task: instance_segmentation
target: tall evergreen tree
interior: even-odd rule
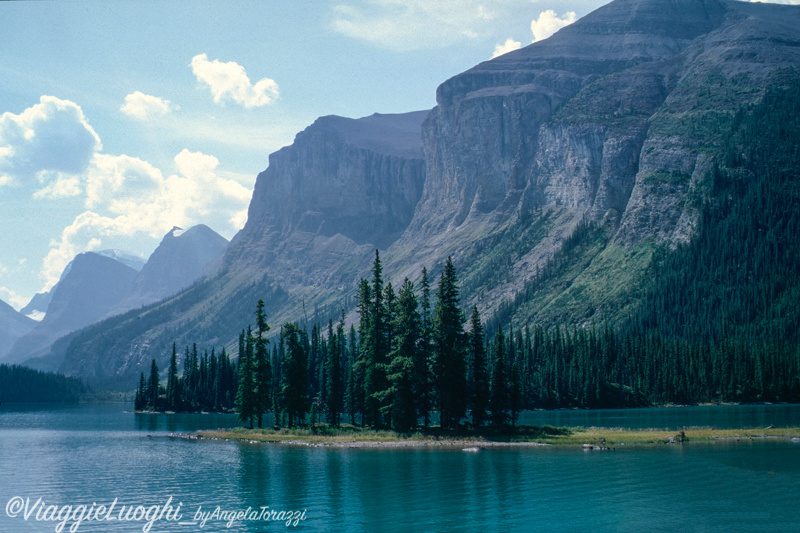
[[[285,410],[288,417],[288,426],[293,427],[295,423],[302,423],[310,409],[308,369],[307,352],[304,346],[303,333],[297,323],[289,323],[284,325],[282,334],[285,344],[285,358],[283,364],[283,379],[282,394]]]
[[[334,333],[332,320],[328,323],[328,343],[326,367],[326,412],[328,422],[334,426],[339,426],[344,405],[344,385],[342,361],[345,347],[344,335],[344,327],[345,315],[343,310],[341,317],[335,333]]]
[[[281,363],[283,359],[284,347],[283,336],[283,327],[276,346],[274,344],[271,357],[273,374],[272,377],[272,393],[271,393],[273,404],[272,410],[276,426],[282,425],[282,400],[280,392],[282,385],[282,367]]]
[[[489,384],[484,332],[477,306],[474,305],[470,319],[470,331],[468,338],[470,365],[471,411],[473,428],[480,428],[487,419],[487,409],[489,401]]]
[[[438,297],[433,317],[434,335],[434,371],[438,392],[440,411],[441,427],[449,429],[456,428],[465,414],[467,394],[464,326],[465,318],[459,307],[460,298],[456,270],[449,256],[440,279],[437,293]]]
[[[147,407],[156,411],[159,407],[158,403],[159,391],[159,370],[154,358],[151,363],[151,368],[147,386]]]
[[[358,345],[355,327],[352,323],[350,329],[348,336],[348,362],[346,366],[347,376],[347,382],[345,398],[346,408],[349,415],[351,424],[355,424],[356,418],[356,414],[358,412],[358,403],[359,391],[363,396],[363,380],[358,383],[355,369],[358,350]]]
[[[423,419],[423,425],[427,428],[430,424],[430,417],[433,403],[432,392],[433,379],[431,372],[432,346],[432,321],[430,295],[430,286],[427,272],[427,268],[423,267],[422,276],[420,284],[421,291],[420,310],[420,340],[414,361],[414,377],[413,381],[414,393],[416,399],[418,416]]]
[[[510,404],[510,395],[508,377],[506,366],[506,347],[505,338],[501,327],[500,326],[494,338],[493,349],[493,367],[491,389],[491,395],[489,405],[491,413],[492,424],[500,430],[507,423],[509,414]]]
[[[358,336],[358,342],[356,360],[353,366],[353,411],[361,414],[361,424],[366,425],[366,380],[367,368],[371,361],[368,338],[372,316],[371,311],[371,291],[369,282],[362,278],[359,285],[359,293],[358,310],[360,318]]]
[[[521,373],[519,369],[519,365],[516,361],[512,367],[510,383],[510,415],[512,427],[516,427],[516,424],[522,409],[522,392]]]
[[[180,381],[178,375],[177,354],[175,342],[173,344],[168,375],[166,397],[166,409],[175,411],[179,409],[181,400]]]
[[[136,393],[135,402],[135,410],[138,411],[142,410],[146,408],[147,400],[146,398],[147,394],[147,386],[143,371],[142,373],[141,371],[139,385]]]
[[[389,376],[391,402],[389,406],[392,424],[395,431],[406,432],[417,425],[417,412],[413,386],[414,370],[414,363],[417,358],[421,335],[421,326],[417,299],[414,293],[414,285],[406,278],[398,294],[396,302],[392,328],[394,333],[390,359]]]
[[[365,424],[374,427],[383,427],[382,410],[385,404],[388,382],[386,373],[387,367],[388,346],[387,331],[387,311],[384,304],[384,297],[382,273],[382,266],[377,248],[373,265],[373,277],[370,292],[371,299],[368,306],[367,311],[369,318],[366,336],[363,342],[365,346],[365,373],[364,378],[365,400]]]
[[[240,334],[239,343],[240,349],[238,368],[238,385],[236,397],[236,407],[239,420],[249,424],[249,428],[253,428],[254,419],[257,415],[257,410],[256,399],[254,393],[254,384],[255,374],[253,366],[252,335],[249,327],[246,335],[244,331]]]
[[[268,342],[266,335],[270,328],[267,323],[264,311],[264,301],[259,298],[255,312],[256,320],[256,331],[253,340],[253,370],[254,378],[253,382],[254,390],[253,394],[258,427],[262,428],[263,414],[269,411],[271,406],[272,371],[269,359]]]

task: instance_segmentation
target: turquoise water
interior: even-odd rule
[[[332,449],[178,439],[168,438],[168,432],[237,425],[233,417],[224,415],[138,415],[123,412],[126,406],[0,406],[0,532],[55,532],[60,521],[8,516],[17,497],[43,500],[53,515],[67,506],[109,506],[117,499],[114,515],[123,506],[146,509],[180,503],[180,520],[153,520],[150,532],[234,531],[480,531],[800,531],[800,444],[770,441],[747,441],[596,452],[553,448],[487,449],[474,454],[452,449]],[[714,425],[697,421],[711,416],[720,420],[741,420],[743,426],[800,425],[798,406],[775,405],[667,409],[608,411],[606,425],[598,412],[572,412],[571,416],[585,415],[600,422],[580,425],[621,426],[621,417],[637,427],[661,427],[677,413],[689,426]],[[203,528],[197,510],[234,512],[264,506],[276,511],[306,511],[296,525],[246,518],[231,522],[209,517]],[[104,532],[143,531],[148,523],[144,520],[83,521],[76,531]],[[562,417],[565,412],[533,413],[525,417]],[[63,531],[77,524],[66,520]]]

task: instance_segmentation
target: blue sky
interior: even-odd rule
[[[435,106],[435,90],[439,83],[502,51],[526,45],[597,8],[608,0],[372,0],[221,2],[182,1],[95,1],[73,2],[0,2],[0,182],[0,298],[20,309],[35,292],[51,287],[68,261],[82,251],[116,248],[147,257],[170,228],[205,223],[229,239],[243,226],[256,175],[267,167],[268,154],[292,142],[294,135],[322,115],[335,114],[351,117],[426,109]]]

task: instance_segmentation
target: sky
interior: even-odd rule
[[[544,38],[609,0],[343,0],[207,1],[0,1],[0,207],[0,299],[20,310],[34,294],[52,287],[71,258],[84,251],[118,249],[146,259],[173,225],[186,228],[202,222],[229,239],[244,225],[256,175],[267,167],[269,154],[288,144],[318,117],[333,114],[356,118],[376,113],[397,113],[433,108],[438,84],[483,61]]]

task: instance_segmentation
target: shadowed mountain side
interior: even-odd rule
[[[477,305],[484,317],[519,324],[589,324],[593,321],[624,321],[641,300],[654,254],[687,243],[697,230],[700,207],[715,194],[711,174],[721,160],[726,137],[737,113],[762,99],[767,89],[784,83],[800,63],[800,7],[717,0],[615,0],[543,41],[484,63],[443,83],[437,91],[437,106],[429,113],[377,115],[356,120],[325,116],[297,135],[294,144],[271,155],[268,169],[258,176],[245,228],[231,242],[213,277],[158,305],[114,322],[101,324],[62,344],[65,371],[73,375],[87,372],[133,386],[141,362],[153,357],[164,367],[173,341],[223,344],[234,349],[238,332],[253,320],[255,301],[264,297],[272,326],[291,320],[335,319],[342,307],[353,317],[357,281],[368,276],[375,248],[381,248],[385,278],[398,286],[406,276],[416,282],[424,265],[430,269],[433,283],[445,259],[452,255],[461,281],[463,307]]]
[[[3,361],[7,363],[18,363],[42,356],[48,353],[52,343],[60,337],[97,321],[129,295],[137,271],[130,267],[114,259],[90,251],[76,256],[68,270],[56,286],[46,316],[28,333],[19,339]]]
[[[134,280],[131,294],[110,312],[107,316],[124,312],[144,305],[148,305],[172,295],[189,286],[201,277],[207,265],[225,251],[228,241],[205,225],[197,225],[186,230],[176,227],[167,233]]]
[[[16,310],[5,302],[0,301],[0,361],[12,347],[16,340],[23,336],[35,327],[36,322]]]
[[[349,291],[373,257],[375,248],[385,249],[402,234],[411,219],[424,183],[424,161],[420,128],[427,111],[396,115],[374,115],[360,119],[325,116],[297,135],[294,144],[271,155],[269,167],[258,176],[245,228],[234,237],[213,276],[166,302],[106,321],[55,347],[53,361],[66,357],[61,370],[71,375],[87,375],[101,382],[112,373],[137,378],[141,360],[147,365],[153,355],[160,360],[171,348],[172,342],[227,343],[230,347],[239,329],[251,321],[254,302],[264,297],[271,321],[313,314],[316,304],[332,299],[343,303],[351,298]],[[113,334],[119,334],[126,340],[117,348]],[[97,353],[106,353],[103,361]]]

